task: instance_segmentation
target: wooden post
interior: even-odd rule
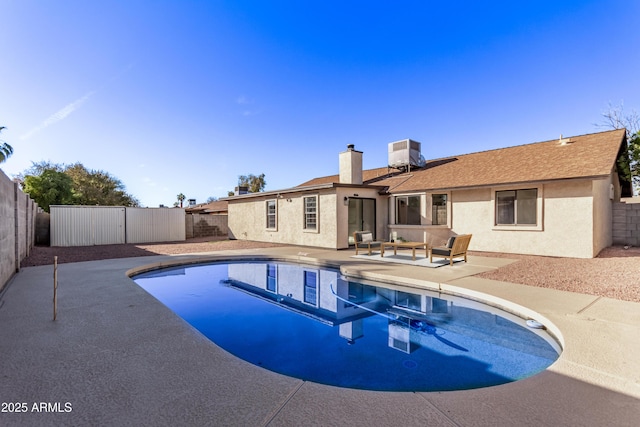
[[[58,256],[54,256],[54,270],[53,279],[54,283],[53,294],[53,319],[55,322],[57,315],[57,260]]]

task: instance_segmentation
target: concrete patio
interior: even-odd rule
[[[430,426],[528,426],[554,425],[573,426],[637,426],[640,414],[640,304],[586,295],[480,279],[472,276],[512,261],[501,258],[470,257],[469,263],[436,269],[352,259],[353,251],[332,251],[309,248],[285,247],[181,256],[157,256],[62,264],[58,271],[58,320],[52,321],[53,267],[26,267],[16,276],[0,297],[0,392],[2,407],[0,426],[77,425],[174,425],[293,426],[303,425]],[[253,258],[268,257],[305,262],[341,264],[345,274],[374,279],[391,279],[411,286],[428,287],[475,296],[543,320],[562,342],[564,350],[557,362],[540,374],[527,379],[495,387],[453,392],[411,393],[376,392],[330,387],[279,375],[239,360],[214,344],[138,286],[126,274],[146,267],[202,260],[227,259],[239,256]],[[14,413],[10,404],[26,403],[26,412]]]

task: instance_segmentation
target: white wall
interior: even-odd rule
[[[126,208],[126,243],[141,243],[158,242],[181,241],[186,240],[185,217],[185,210],[181,208]]]
[[[51,206],[50,210],[51,238],[51,246],[85,246],[132,243],[141,243],[185,240],[185,213],[183,208],[138,208],[102,206]]]

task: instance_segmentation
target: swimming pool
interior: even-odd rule
[[[251,363],[279,373],[309,381],[341,387],[387,391],[447,391],[492,386],[525,378],[544,370],[558,358],[560,347],[546,331],[527,328],[524,319],[496,308],[471,300],[423,289],[356,280],[342,276],[338,269],[277,262],[234,262],[195,265],[157,270],[135,276],[134,281],[226,351]]]

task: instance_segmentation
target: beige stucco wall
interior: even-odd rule
[[[542,221],[538,229],[525,229],[521,227],[497,227],[493,225],[494,217],[492,195],[496,189],[479,189],[452,192],[453,233],[458,234],[474,234],[470,246],[470,250],[568,257],[589,258],[594,257],[594,208],[593,185],[591,180],[577,180],[558,183],[551,183],[538,186],[543,195],[540,208]]]
[[[613,184],[613,176],[607,179],[593,180],[593,216],[594,220],[593,243],[593,256],[596,256],[603,249],[613,244],[613,204],[614,200],[619,200],[619,192]]]
[[[229,212],[228,221],[230,237],[235,239],[332,248],[336,248],[336,229],[337,225],[336,212],[336,196],[333,190],[324,190],[319,192],[304,193],[304,196],[318,195],[318,206],[317,231],[309,231],[304,229],[304,210],[302,193],[284,194],[279,197],[274,196],[256,197],[231,201],[228,206]],[[276,200],[277,218],[277,226],[274,230],[266,228],[266,200]]]
[[[339,249],[349,248],[348,233],[348,205],[344,201],[345,197],[371,198],[376,199],[376,234],[379,239],[385,239],[387,218],[386,197],[379,196],[377,189],[358,187],[338,187],[312,192],[282,194],[280,198],[273,196],[255,197],[243,199],[230,200],[228,221],[230,237],[241,240],[248,240]],[[318,195],[318,231],[304,231],[303,197]],[[277,210],[277,229],[271,230],[266,228],[266,200],[276,200]]]
[[[494,226],[495,206],[493,198],[496,190],[516,189],[512,186],[452,191],[448,192],[449,224],[440,226],[430,226],[429,194],[422,194],[422,224],[418,226],[394,225],[394,197],[380,196],[377,189],[360,187],[338,187],[311,193],[288,193],[279,198],[272,196],[238,199],[229,203],[229,237],[240,239],[338,249],[348,248],[348,204],[344,202],[344,197],[376,198],[376,232],[378,240],[387,240],[392,230],[405,240],[424,241],[440,246],[451,234],[473,234],[470,250],[565,257],[592,258],[604,248],[612,244],[612,202],[610,198],[612,177],[594,180],[579,180],[523,186],[517,188],[537,188],[540,195],[538,205],[538,223],[536,227],[506,226]],[[303,196],[318,194],[318,232],[305,231],[303,227]],[[265,200],[276,198],[277,202],[277,230],[266,230]]]

